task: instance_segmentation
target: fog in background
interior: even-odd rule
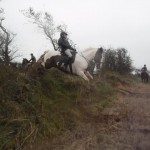
[[[5,19],[2,24],[8,29],[17,34],[14,43],[18,47],[19,51],[18,53],[22,55],[18,60],[21,61],[23,57],[30,58],[30,53],[32,53],[38,58],[45,50],[49,49],[54,50],[50,42],[39,28],[35,25],[29,22],[29,19],[23,16],[19,11],[31,7],[36,11],[46,12],[46,11],[52,15],[56,26],[62,24],[67,24],[67,30],[69,33],[69,37],[76,45],[76,49],[80,51],[86,48],[91,47],[97,47],[102,46],[105,48],[123,48],[127,49],[133,61],[134,66],[141,67],[146,63],[149,70],[150,68],[150,41],[150,1],[148,0],[73,0],[9,0],[2,0],[0,3],[0,7],[4,9],[5,13]],[[59,38],[58,34],[56,38]]]

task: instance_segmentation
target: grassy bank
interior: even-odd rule
[[[58,70],[54,69],[45,71],[45,74],[39,77],[34,77],[28,76],[21,72],[13,68],[7,67],[1,67],[0,80],[0,136],[0,149],[17,149],[22,148],[26,145],[31,145],[38,141],[38,142],[47,138],[52,138],[63,133],[68,130],[72,130],[80,120],[81,122],[88,121],[88,118],[99,115],[99,114],[107,105],[111,104],[111,101],[115,98],[116,94],[116,85],[121,84],[128,85],[129,80],[128,79],[116,74],[108,73],[104,75],[99,76],[95,76],[93,81],[90,84],[90,89],[84,80],[77,76],[73,76],[63,73]]]

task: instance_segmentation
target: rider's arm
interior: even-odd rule
[[[33,61],[33,57],[31,57],[31,60],[30,58],[29,62]]]
[[[72,47],[67,40],[60,40],[60,44],[64,47],[66,47],[67,49],[76,50],[73,48]]]

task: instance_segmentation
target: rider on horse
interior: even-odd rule
[[[143,72],[147,72],[147,68],[145,64],[144,67],[140,70]]]
[[[68,56],[67,57],[67,60],[64,65],[64,69],[67,70],[67,65],[68,67],[69,63],[70,65],[73,58],[73,54],[71,54],[77,51],[73,48],[72,47],[69,42],[67,38],[67,33],[63,31],[63,32],[60,33],[60,37],[58,41],[58,44],[61,50],[61,54],[64,55]]]
[[[144,66],[141,70],[141,77],[143,82],[148,82],[149,75],[148,74],[146,65],[144,65]]]
[[[35,63],[36,61],[36,59],[34,55],[32,54],[34,53],[29,54],[31,55],[31,59],[28,61],[32,63],[31,64]]]

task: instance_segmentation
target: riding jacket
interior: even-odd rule
[[[142,70],[142,72],[146,72],[147,71],[147,67],[143,67]]]
[[[74,50],[76,49],[72,48],[67,39],[66,39],[62,37],[60,37],[58,41],[58,44],[61,50],[62,53],[63,51],[63,53],[68,49]]]
[[[35,56],[32,55],[30,61],[29,59],[29,63],[31,61],[32,62],[36,62],[36,60]]]

